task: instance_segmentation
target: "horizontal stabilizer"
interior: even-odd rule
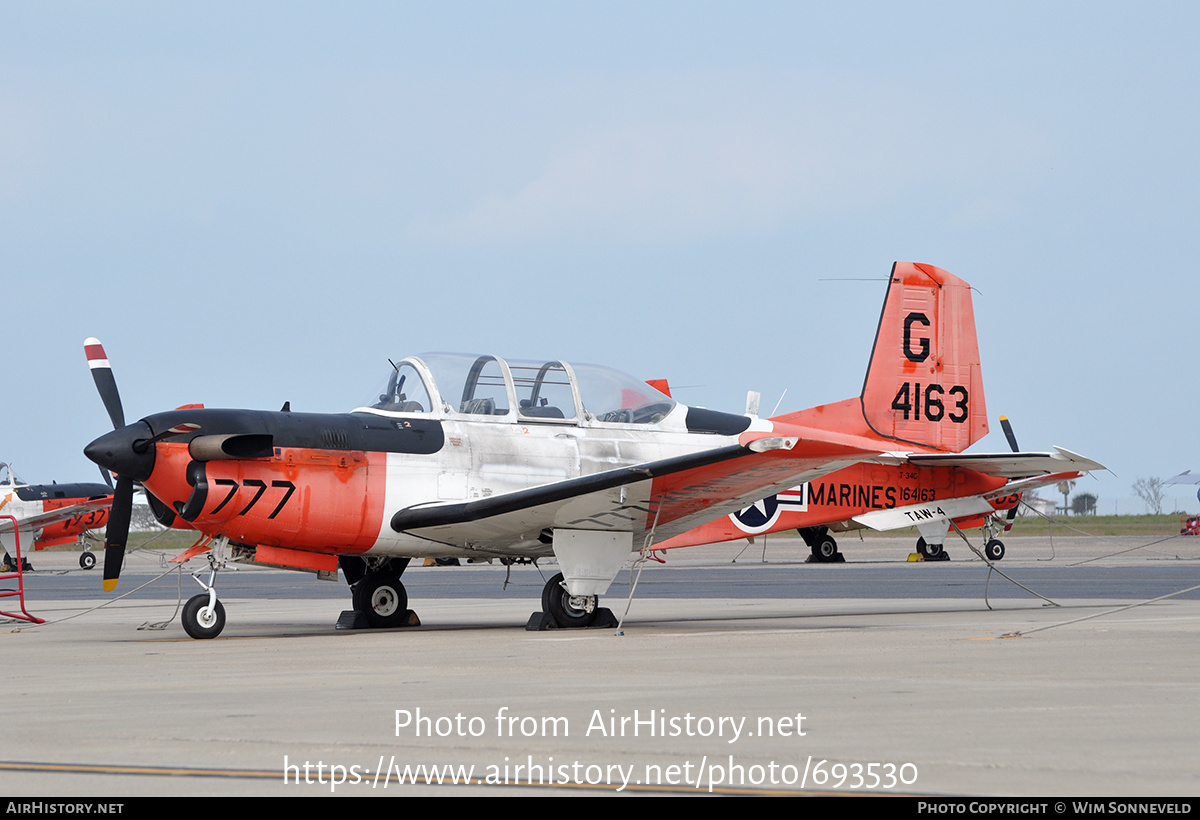
[[[1087,472],[1107,469],[1102,464],[1056,446],[1054,453],[1042,452],[977,454],[908,454],[907,461],[917,466],[944,467],[959,467],[998,477],[1017,478],[1066,472]]]

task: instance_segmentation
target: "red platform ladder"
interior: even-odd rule
[[[23,563],[21,554],[19,529],[17,525],[17,520],[14,516],[0,514],[0,518],[6,518],[12,521],[15,542],[16,562],[16,572],[0,574],[0,582],[13,579],[17,579],[17,590],[0,590],[0,598],[18,597],[20,601],[21,613],[12,613],[5,611],[0,611],[0,616],[29,621],[38,624],[45,623],[44,619],[34,616],[27,611],[25,605],[22,567]]]

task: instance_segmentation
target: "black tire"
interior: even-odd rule
[[[836,541],[832,537],[826,536],[811,547],[811,552],[815,561],[821,563],[834,562],[838,554],[838,549]]]
[[[999,539],[991,539],[986,544],[984,548],[984,552],[987,558],[992,561],[999,561],[1003,559],[1006,551],[1005,546]]]
[[[355,608],[362,613],[373,628],[391,628],[405,625],[407,621],[407,592],[398,575],[384,572],[374,572],[366,576],[357,586],[354,593]]]
[[[922,537],[917,540],[916,549],[919,554],[930,560],[940,560],[944,552],[944,544],[927,544],[924,538]]]
[[[86,570],[89,570],[94,568],[97,562],[96,556],[92,553],[86,551],[81,554],[79,560],[80,567]]]
[[[562,573],[558,573],[549,580],[543,589],[542,598],[543,611],[551,615],[560,628],[583,628],[591,625],[595,619],[598,600],[598,596],[593,596],[593,606],[590,612],[585,609],[577,609],[572,606],[570,601],[571,597],[563,585],[564,577]]]
[[[189,636],[195,639],[209,639],[217,637],[223,630],[226,619],[224,608],[220,600],[216,601],[210,612],[208,605],[209,599],[209,593],[200,593],[187,601],[183,609],[181,618],[184,629]]]

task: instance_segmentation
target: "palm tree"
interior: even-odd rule
[[[1076,484],[1076,480],[1065,480],[1057,483],[1057,490],[1064,496],[1064,500],[1062,508],[1064,515],[1068,513],[1069,510],[1068,501],[1069,494]]]

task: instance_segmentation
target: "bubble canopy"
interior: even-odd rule
[[[637,378],[607,367],[550,360],[507,360],[484,354],[430,353],[404,359],[392,367],[384,384],[359,411],[545,423],[647,425],[660,424],[678,405],[674,400]]]

